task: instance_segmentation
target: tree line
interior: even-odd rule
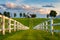
[[[0,12],[0,15],[3,15],[7,17],[10,17],[10,12],[8,12],[4,11],[3,14]]]
[[[36,16],[36,14],[30,14],[28,15],[28,12],[27,14],[25,13],[19,13],[20,19],[21,17],[26,18],[31,18],[28,16],[30,15],[32,19],[33,18],[37,17]],[[0,15],[3,15],[7,17],[11,17],[10,12],[4,11],[2,14],[0,11]],[[17,15],[15,12],[13,16],[16,17]]]
[[[32,14],[26,13],[28,14],[24,13],[19,13],[19,16],[25,18],[35,18],[36,16],[36,14]],[[56,17],[57,13],[56,11],[52,10],[51,10],[49,14],[48,13],[46,17],[48,18],[51,17]],[[4,11],[2,14],[0,11],[0,15],[5,15],[3,16],[11,17],[10,12]],[[13,16],[16,17],[17,15],[15,12]]]

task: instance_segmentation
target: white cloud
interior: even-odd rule
[[[6,3],[6,6],[10,8],[15,8],[16,6],[17,5],[11,2],[7,2],[9,3]]]
[[[60,12],[60,4],[59,6],[60,3],[52,3],[55,8],[51,7],[52,8],[48,7],[47,8],[45,7],[46,8],[42,7],[44,4],[42,4],[39,6],[38,7],[39,3],[38,5],[33,5],[33,6],[25,4],[21,4],[20,6],[20,4],[16,4],[11,2],[7,2],[9,3],[6,3],[6,6],[11,8],[20,7],[28,11],[39,12],[42,14],[47,14],[51,11],[49,10],[56,10],[59,16]],[[16,0],[19,1],[24,1],[22,0]],[[50,4],[49,2],[48,6]],[[40,10],[40,8],[41,8],[41,9]],[[34,9],[36,10],[33,10]]]
[[[55,10],[58,14],[57,15],[60,15],[60,3],[59,2],[57,3],[57,2],[56,3],[52,3],[53,5],[52,6],[54,6],[54,7],[42,7],[43,5],[49,5],[50,3],[47,4],[41,4],[42,5],[41,8],[43,8],[43,11],[45,11],[45,13],[42,12],[42,14],[46,14],[49,13],[49,11],[46,11],[46,10]],[[45,9],[47,9],[45,10]]]
[[[0,6],[0,9],[6,10],[6,8],[2,6]]]

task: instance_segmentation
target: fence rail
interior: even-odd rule
[[[18,30],[26,30],[29,29],[29,27],[25,26],[19,22],[11,18],[5,17],[6,16],[0,15],[0,34],[2,32],[3,35],[5,35],[5,33],[7,29],[9,31],[10,34],[13,29],[14,31],[18,31]],[[8,20],[8,22],[5,21]],[[8,24],[6,25],[6,24]],[[13,23],[12,23],[13,22]],[[7,26],[8,25],[8,26]],[[13,26],[13,27],[12,26]],[[7,27],[7,28],[6,27]]]
[[[54,26],[58,26],[56,25],[60,26],[60,23],[57,23],[53,24],[53,18],[50,18],[50,20],[44,22],[39,24],[32,29],[43,30],[50,31],[52,34],[53,36],[54,32],[60,32],[60,30],[54,30]],[[51,24],[48,23],[49,21],[50,23]],[[50,29],[49,27],[50,25]],[[54,19],[55,19],[55,18],[54,17]]]

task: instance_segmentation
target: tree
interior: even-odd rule
[[[22,17],[22,13],[20,13],[20,17]]]
[[[7,12],[7,17],[10,17],[10,12]]]
[[[32,18],[35,18],[36,16],[36,14],[30,14]]]
[[[14,17],[16,17],[16,13],[14,13]]]
[[[27,14],[23,13],[23,17],[26,17],[26,15]]]
[[[5,16],[7,16],[7,12],[5,10],[3,14]]]
[[[47,14],[47,18],[49,18],[49,14]]]
[[[1,11],[0,14],[1,15],[2,15]]]
[[[49,13],[50,17],[56,17],[57,13],[56,11],[52,10],[51,9],[50,15]]]
[[[10,17],[10,12],[8,12],[4,11],[3,15],[7,17]]]

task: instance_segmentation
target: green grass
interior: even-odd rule
[[[37,25],[41,23],[46,20],[48,19],[42,18],[20,18],[22,19],[18,18],[13,18],[16,20],[20,22],[24,25],[29,27],[32,28]]]
[[[12,32],[13,33],[9,34],[8,33],[4,36],[1,35],[0,38],[0,40],[59,40],[60,38],[60,33],[56,34],[52,36],[49,32],[38,30],[26,30],[24,31]],[[58,34],[59,34],[59,35],[58,36]]]
[[[54,19],[54,24],[59,23],[60,23],[60,19]],[[58,25],[53,27],[55,28],[53,29],[60,30],[60,25]]]
[[[24,30],[26,31],[22,30],[15,32],[11,31],[13,32],[9,34],[7,31],[5,36],[4,37],[1,33],[0,36],[0,40],[60,40],[60,33],[54,33],[54,35],[50,35],[52,34],[49,32],[47,32],[43,30],[33,30],[32,28],[37,25],[49,19],[41,18],[29,18],[31,19],[27,18],[12,18],[20,22],[26,26],[27,26],[31,29],[27,30]],[[60,19],[56,19],[55,21],[54,19],[54,23],[58,23],[60,20]],[[60,29],[60,28],[57,28],[60,26],[56,26],[56,29]]]

